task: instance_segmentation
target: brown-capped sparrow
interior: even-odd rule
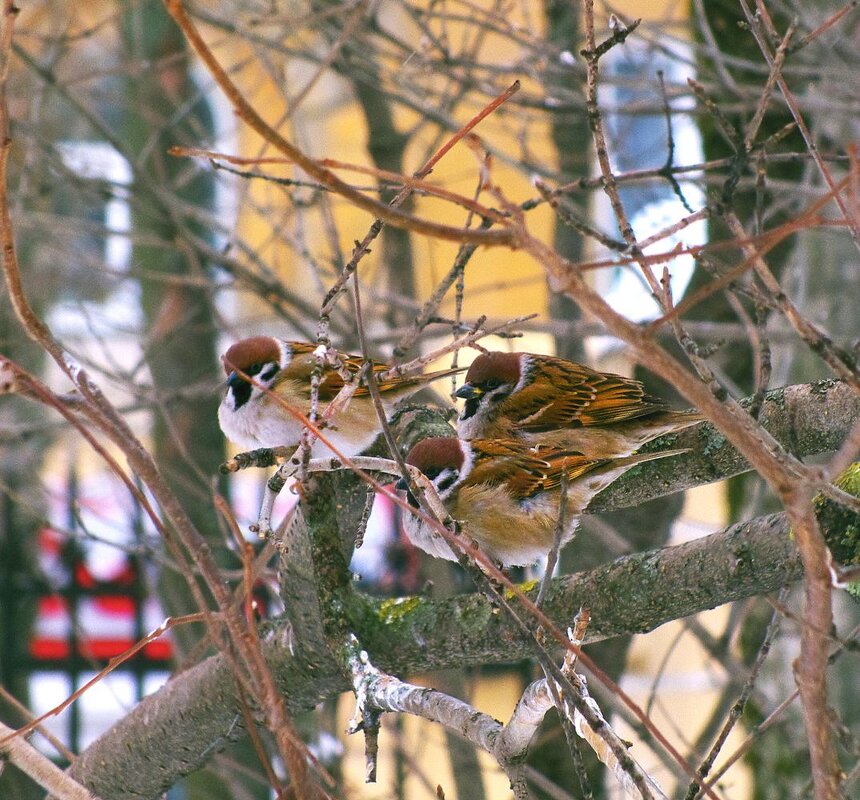
[[[583,365],[555,357],[528,353],[489,352],[478,355],[467,371],[464,384],[453,394],[467,402],[457,421],[457,434],[464,439],[503,437],[577,450],[590,457],[609,458],[630,455],[645,443],[662,435],[680,430],[701,421],[702,417],[695,412],[670,410],[662,399],[647,394],[642,382],[616,374],[600,372]]]
[[[573,450],[528,444],[520,440],[502,439],[478,439],[467,441],[453,437],[433,437],[421,441],[412,448],[406,458],[407,463],[421,470],[432,482],[447,511],[462,527],[462,532],[473,539],[487,556],[505,567],[531,564],[548,554],[554,544],[559,515],[562,486],[566,486],[567,500],[561,538],[562,545],[573,536],[582,513],[592,498],[626,471],[640,463],[679,454],[686,450],[673,450],[608,459],[593,459]],[[442,535],[424,520],[407,512],[404,516],[404,530],[414,545],[436,557],[451,560],[457,559]],[[417,505],[415,498],[409,495],[410,504]],[[397,488],[407,488],[402,480]]]
[[[222,357],[227,378],[227,389],[218,411],[220,427],[228,438],[241,447],[253,448],[298,445],[305,427],[301,420],[287,410],[285,404],[307,418],[311,408],[311,376],[320,363],[315,355],[318,345],[284,340],[270,336],[253,336],[233,344]],[[360,384],[348,402],[322,424],[323,434],[340,453],[348,457],[359,453],[371,445],[381,428],[368,388]],[[327,407],[344,385],[343,369],[357,380],[365,361],[361,356],[339,354],[341,370],[327,362],[323,364],[319,386],[318,415],[324,419]],[[390,414],[397,402],[415,393],[433,381],[463,370],[450,369],[424,374],[387,378],[377,384],[386,414]],[[332,450],[320,440],[316,440],[310,452],[313,458],[332,456]],[[372,369],[376,376],[390,369],[390,365],[373,361]]]

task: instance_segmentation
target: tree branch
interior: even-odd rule
[[[587,642],[625,634],[650,631],[663,623],[732,601],[772,591],[802,578],[802,566],[783,513],[737,525],[693,542],[629,556],[592,570],[554,580],[543,609],[558,625],[565,626],[583,604],[593,609]],[[74,777],[106,800],[153,798],[180,777],[195,770],[223,745],[245,734],[233,675],[223,656],[214,656],[183,673],[141,703],[81,754],[73,769]],[[355,593],[355,606],[347,610],[353,628],[380,668],[394,674],[478,664],[505,663],[530,655],[533,645],[505,615],[496,614],[486,597],[468,594],[434,601],[418,597],[380,601]],[[263,651],[291,712],[306,709],[350,686],[329,657],[294,658],[285,642],[290,626],[279,620],[262,626]]]
[[[43,788],[47,790],[58,800],[100,800],[96,796],[65,773],[22,736],[18,737],[12,729],[0,722],[0,736],[5,742],[0,748],[0,755],[3,759],[16,766]]]
[[[737,475],[751,469],[747,461],[718,430],[709,424],[701,424],[675,435],[663,437],[642,449],[690,448],[691,453],[671,459],[671,464],[662,464],[658,461],[642,464],[599,494],[588,507],[590,514],[639,504],[648,500]],[[860,418],[860,396],[846,384],[834,379],[779,388],[766,393],[759,420],[765,429],[793,455],[802,456],[837,450],[852,431],[855,421]],[[750,401],[745,399],[740,405],[746,407]]]
[[[306,155],[266,123],[235,86],[228,75],[207,46],[188,16],[180,0],[165,0],[167,10],[182,29],[189,42],[233,105],[237,115],[251,126],[263,139],[271,144],[309,175],[356,206],[369,212],[379,219],[395,227],[405,228],[444,240],[490,245],[516,245],[516,232],[514,228],[506,226],[496,230],[462,229],[419,218],[368,197],[344,182],[328,169]]]

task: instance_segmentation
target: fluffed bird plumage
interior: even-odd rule
[[[228,349],[222,358],[227,378],[226,390],[218,411],[221,429],[229,439],[241,447],[249,449],[280,446],[297,446],[306,427],[299,415],[307,417],[312,409],[312,374],[320,369],[317,416],[324,418],[329,405],[350,378],[357,382],[366,361],[361,356],[338,353],[339,367],[327,362],[320,365],[315,344],[285,340],[270,336],[255,336],[238,341]],[[359,382],[349,401],[321,425],[323,434],[342,455],[353,456],[370,446],[382,429],[368,387]],[[390,414],[396,404],[438,379],[463,370],[448,369],[424,374],[388,377],[377,384],[386,415]],[[320,439],[312,446],[311,457],[333,456],[331,449]],[[391,369],[391,365],[380,362],[371,362],[372,373],[378,377]]]
[[[633,453],[645,443],[660,436],[681,430],[702,420],[696,412],[670,410],[664,400],[648,393],[640,381],[612,373],[601,372],[584,365],[551,356],[528,353],[489,352],[479,355],[467,370],[464,383],[454,394],[466,402],[457,422],[457,433],[462,439],[515,438],[530,443],[578,450],[588,456],[600,458],[622,457]]]
[[[641,463],[680,454],[686,450],[673,450],[606,459],[593,458],[574,450],[508,439],[479,439],[467,441],[454,437],[433,437],[421,441],[410,450],[405,460],[429,478],[450,515],[462,526],[462,532],[473,539],[487,556],[505,567],[530,564],[547,555],[554,544],[560,514],[562,490],[566,493],[566,508],[561,530],[561,545],[570,540],[576,530],[580,517],[592,498],[628,470]],[[435,527],[413,514],[404,513],[404,530],[412,543],[432,556],[455,561],[456,555]]]

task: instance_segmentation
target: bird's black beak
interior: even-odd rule
[[[232,371],[228,376],[226,384],[228,388],[235,388],[239,383],[243,382],[243,380],[236,371]]]
[[[466,400],[475,400],[480,398],[484,392],[480,388],[469,383],[466,383],[458,388],[453,394],[455,397]]]

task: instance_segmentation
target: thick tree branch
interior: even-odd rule
[[[746,460],[721,433],[708,424],[701,424],[672,436],[663,437],[642,449],[691,448],[691,453],[664,462],[652,462],[641,465],[599,494],[589,506],[589,512],[601,512],[634,505],[662,496],[737,475],[750,469]],[[855,421],[860,417],[860,396],[848,385],[836,380],[825,380],[812,383],[794,385],[770,391],[766,394],[759,419],[766,430],[793,455],[802,456],[837,450],[844,439],[850,435]],[[749,401],[742,401],[741,405],[746,406]]]
[[[553,581],[544,610],[560,625],[565,626],[583,604],[593,609],[588,641],[651,630],[668,621],[738,599],[772,591],[799,579],[803,570],[783,514],[746,523],[678,547],[633,555],[596,569]],[[150,797],[197,767],[222,743],[243,733],[232,676],[225,661],[218,656],[186,672],[140,706],[83,754],[74,768],[74,775],[107,799]],[[528,656],[531,645],[482,596],[468,595],[436,601],[419,598],[378,601],[356,594],[356,605],[347,611],[353,628],[380,668],[396,674],[482,663],[498,663]],[[860,416],[860,398],[845,385],[834,380],[770,391],[765,400],[761,417],[766,427],[790,450],[800,456],[837,449]],[[674,438],[670,445],[695,448],[668,476],[641,468],[599,496],[600,510],[633,504],[693,485],[715,480],[749,469],[744,460],[711,426],[701,425]],[[266,656],[291,709],[303,709],[349,687],[321,645],[292,639],[293,627],[284,619],[267,627]],[[143,786],[124,788],[127,774],[147,774]],[[434,415],[428,415],[423,427],[439,425]],[[194,718],[194,726],[179,725],[180,718]],[[290,642],[299,647],[294,658],[290,653]],[[128,761],[149,766],[134,770]]]
[[[629,556],[590,571],[554,580],[543,610],[559,625],[567,624],[583,604],[593,609],[588,641],[655,629],[666,622],[739,599],[773,591],[802,577],[801,564],[784,516],[777,513],[686,544]],[[175,678],[155,695],[146,698],[127,716],[96,741],[79,758],[73,770],[74,777],[106,800],[153,798],[180,777],[196,769],[228,741],[244,734],[233,675],[223,656],[215,656]],[[417,597],[382,601],[356,595],[357,605],[347,611],[356,633],[382,670],[395,674],[478,664],[503,663],[529,656],[533,645],[481,595],[464,595],[436,601]],[[305,709],[350,687],[331,659],[319,653],[293,657],[287,644],[288,624],[276,620],[261,631],[265,655],[291,711]]]

